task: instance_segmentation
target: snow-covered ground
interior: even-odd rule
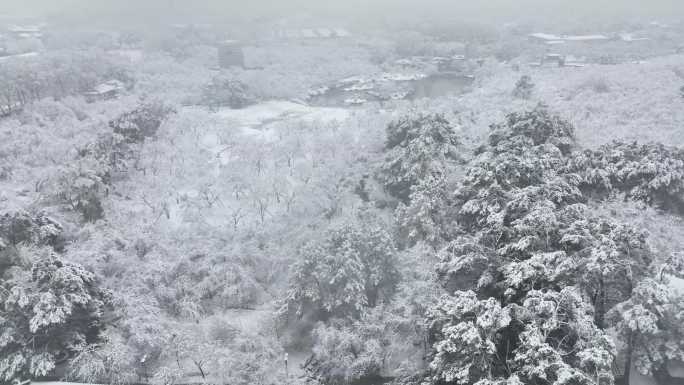
[[[289,119],[297,119],[309,121],[316,121],[327,122],[335,120],[342,122],[350,116],[351,110],[340,108],[315,107],[288,101],[268,101],[241,109],[232,109],[226,108],[219,110],[216,114],[221,118],[233,121],[242,126],[254,128],[265,125],[271,122]]]
[[[40,54],[37,52],[29,52],[27,53],[19,54],[4,56],[0,56],[0,62],[4,62],[15,59],[21,59],[32,58],[37,56]]]

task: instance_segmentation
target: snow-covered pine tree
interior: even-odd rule
[[[104,315],[111,303],[110,293],[99,286],[96,276],[79,265],[66,262],[51,252],[37,259],[29,272],[18,270],[0,285],[0,381],[7,382],[29,378],[39,378],[49,375],[59,363],[64,362],[89,345],[97,342],[104,327]]]
[[[413,187],[417,185],[424,179],[445,177],[449,172],[449,165],[462,160],[459,147],[460,143],[453,127],[442,115],[420,115],[416,116],[407,116],[389,124],[387,128],[386,153],[385,160],[381,166],[377,176],[390,194],[405,203],[409,202]]]

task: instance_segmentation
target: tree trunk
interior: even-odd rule
[[[605,324],[604,320],[605,316],[605,309],[606,291],[604,281],[602,276],[599,280],[599,286],[595,301],[595,322],[598,328],[602,330],[605,329]]]
[[[624,374],[620,377],[616,377],[615,381],[615,385],[630,385],[630,379],[632,367],[632,358],[633,348],[632,333],[630,332],[627,343],[627,348],[625,361]]]

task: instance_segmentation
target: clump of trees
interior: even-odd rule
[[[234,109],[238,109],[246,107],[255,102],[255,98],[250,93],[247,85],[238,80],[222,77],[216,77],[202,89],[201,103],[212,109],[217,109],[223,107],[228,107]]]
[[[129,166],[138,160],[139,147],[146,139],[154,136],[161,125],[174,110],[165,104],[157,102],[145,103],[109,122],[112,132],[100,136],[97,141],[78,149],[76,158],[73,164],[66,166],[56,180],[56,196],[58,200],[80,214],[85,221],[92,222],[104,218],[103,200],[110,192],[114,176],[124,174],[128,171]]]
[[[324,240],[307,244],[302,247],[300,259],[293,268],[292,277],[287,296],[286,312],[295,314],[300,317],[310,314],[315,314],[315,318],[324,320],[333,317],[347,317],[358,318],[365,308],[374,307],[390,299],[399,280],[395,246],[391,235],[386,229],[382,222],[363,212],[357,221],[351,222],[329,232]]]
[[[145,102],[133,110],[125,113],[108,123],[114,133],[122,136],[128,143],[141,143],[146,139],[155,136],[160,126],[174,111],[171,107],[160,102]]]
[[[617,141],[594,150],[587,150],[576,153],[568,165],[569,171],[578,173],[582,180],[582,188],[588,192],[599,196],[618,192],[626,194],[626,197],[665,209],[684,214],[684,150],[656,143],[640,144],[635,142],[627,143]]]
[[[203,315],[210,314],[218,309],[249,308],[257,301],[259,293],[259,285],[254,279],[252,274],[241,267],[238,261],[231,261],[227,258],[209,257],[198,255],[187,259],[183,259],[166,270],[152,275],[146,282],[152,293],[161,307],[173,316],[194,319],[199,319]]]
[[[668,290],[669,273],[678,268],[680,259],[653,255],[642,232],[628,225],[592,215],[585,204],[593,196],[585,193],[587,187],[597,188],[606,184],[591,183],[577,164],[572,127],[541,106],[529,112],[509,115],[504,123],[493,127],[488,143],[473,162],[454,197],[457,223],[464,233],[447,243],[440,253],[441,261],[437,266],[438,277],[448,292],[429,312],[429,338],[433,346],[426,382],[438,384],[532,384],[543,383],[612,384],[616,378],[613,369],[618,357],[630,357],[618,371],[628,378],[632,361],[644,373],[667,378],[666,362],[682,357],[684,350],[681,337],[682,301]],[[669,168],[647,167],[651,172],[620,172],[625,167],[630,168],[630,151],[615,152],[616,159],[606,168],[630,189],[636,186],[650,186],[659,191],[660,182],[666,180],[665,186],[677,186],[682,178],[672,153],[666,156]],[[615,342],[608,330],[619,330],[620,339]]]

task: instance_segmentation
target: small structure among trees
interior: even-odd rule
[[[122,91],[125,90],[125,85],[120,80],[113,79],[100,84],[99,84],[83,94],[85,96],[87,103],[92,103],[96,101],[113,99],[119,96]]]

